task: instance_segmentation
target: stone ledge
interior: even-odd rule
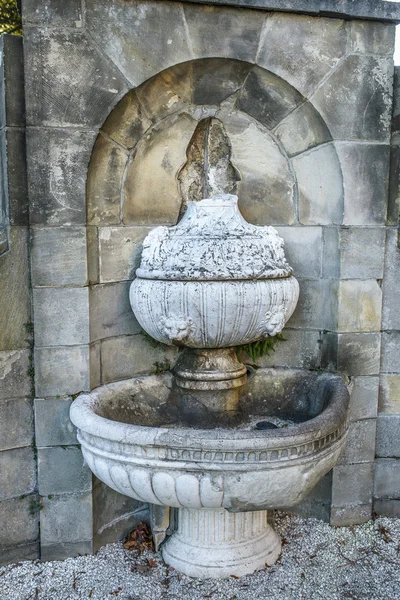
[[[244,8],[251,8],[268,11],[289,12],[328,17],[332,17],[352,19],[354,18],[375,20],[396,23],[400,23],[400,5],[382,0],[374,0],[373,4],[370,0],[182,0],[183,3],[195,3],[221,6],[225,5]]]

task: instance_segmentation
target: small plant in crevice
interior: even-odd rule
[[[33,496],[30,501],[29,506],[29,512],[32,517],[34,516],[44,508],[44,507],[39,496]]]
[[[252,362],[256,362],[261,357],[270,355],[272,351],[275,352],[275,345],[279,342],[287,341],[280,332],[274,336],[270,337],[247,344],[240,346],[236,348],[238,356],[241,360],[245,355],[249,356]]]
[[[153,369],[151,370],[149,374],[152,375],[158,375],[166,372],[171,370],[172,366],[171,362],[167,359],[164,361],[156,361],[153,365]]]

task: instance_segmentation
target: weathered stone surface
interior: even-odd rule
[[[305,102],[283,119],[274,130],[275,135],[278,137],[289,156],[299,154],[314,147],[332,140],[331,135],[324,121],[311,103]]]
[[[189,60],[192,56],[187,37],[183,12],[180,3],[166,1],[160,4],[149,1],[128,3],[118,0],[112,4],[104,4],[93,0],[89,0],[86,4],[86,21],[90,34],[105,53],[129,81],[133,88],[160,71],[172,65]]]
[[[6,450],[31,445],[33,440],[33,411],[31,402],[27,399],[13,399],[0,402],[0,450]]]
[[[322,269],[322,273],[324,278],[338,279],[340,276],[340,263],[339,240],[339,229],[336,227],[323,227],[323,246]]]
[[[123,538],[141,521],[148,521],[148,505],[127,497],[115,491],[96,478],[94,478],[93,491],[93,508],[94,552],[103,545]]]
[[[89,356],[90,364],[90,389],[98,387],[101,383],[101,358],[100,354],[101,348],[101,342],[95,342],[90,344]]]
[[[152,223],[175,224],[178,218],[181,202],[176,175],[186,160],[186,150],[197,123],[189,115],[183,114],[165,120],[159,125],[153,128],[149,134],[139,144],[134,158],[127,170],[124,188],[123,221],[125,225],[136,224],[148,224]]]
[[[125,170],[128,163],[128,153],[101,135],[99,135],[96,140],[90,160],[87,179],[87,191],[88,225],[108,225],[120,223],[121,197],[121,191]]]
[[[28,373],[30,366],[30,350],[10,350],[10,351],[0,351],[0,402],[4,399],[30,396],[31,392],[31,379]]]
[[[330,518],[332,487],[332,471],[330,471],[321,479],[306,498],[298,504],[291,508],[290,512],[306,518],[315,518],[320,519],[326,522],[329,522]]]
[[[136,319],[132,311],[129,300],[129,290],[130,282],[125,282],[92,286],[90,290],[90,312],[91,316],[90,325],[90,337],[92,341],[120,335],[135,334],[140,332],[141,328]]]
[[[306,328],[322,330],[331,330],[336,328],[337,318],[337,282],[333,280],[300,280],[300,291],[298,303],[293,315],[288,322],[288,327],[301,329]]]
[[[27,226],[29,222],[28,207],[27,173],[26,168],[26,146],[25,133],[24,129],[10,128],[6,132],[7,166],[7,177],[9,210],[9,220],[11,225],[23,226]]]
[[[86,229],[87,241],[87,268],[88,278],[89,284],[93,284],[98,283],[99,279],[99,254],[98,231],[97,227],[88,225]]]
[[[41,543],[41,561],[60,561],[68,558],[89,555],[93,554],[93,545],[92,541],[85,541],[81,542],[62,543],[48,544]]]
[[[100,125],[104,120],[118,95],[126,88],[126,83],[118,71],[110,64],[81,32],[70,30],[59,30],[28,28],[24,35],[27,112],[27,125],[64,126],[74,125],[89,126]]]
[[[388,141],[390,135],[392,95],[393,63],[392,58],[382,58],[367,56],[349,55],[337,68],[312,97],[312,102],[327,124],[331,133],[335,139]],[[346,86],[346,94],[343,93],[343,86]]]
[[[343,224],[348,225],[384,225],[386,218],[389,170],[389,147],[385,145],[374,145],[354,143],[336,143],[337,150],[343,175],[343,182],[345,195]]]
[[[347,444],[345,450],[340,459],[339,464],[343,465],[357,463],[369,463],[374,461],[375,457],[376,419],[365,419],[360,421],[354,421],[350,424]]]
[[[24,0],[22,15],[24,24],[30,24],[49,25],[55,27],[60,26],[75,27],[77,28],[82,27],[82,9],[80,0],[67,0],[61,4],[56,0],[49,0],[44,4],[39,4],[34,0]]]
[[[341,169],[335,148],[331,143],[309,151],[293,158],[293,166],[297,177],[299,193],[299,220],[304,225],[320,225],[341,224],[343,216],[343,186]]]
[[[72,402],[72,397],[65,397],[61,398],[38,398],[34,400],[35,416],[35,429],[36,443],[38,447],[77,444],[76,429],[70,420],[69,415],[69,409]]]
[[[31,543],[20,545],[22,546],[2,547],[0,550],[0,565],[7,565],[13,563],[19,562],[25,560],[35,560],[40,558],[40,553],[39,544],[36,542]]]
[[[374,468],[374,462],[356,464],[346,465],[339,465],[333,469],[332,507],[343,507],[355,505],[366,505],[371,503],[372,495]]]
[[[389,188],[389,192],[387,212],[387,225],[397,225],[399,221],[400,209],[400,150],[398,133],[393,133],[392,142],[390,150]],[[397,144],[393,144],[395,140]]]
[[[291,112],[302,102],[303,98],[297,91],[284,80],[270,72],[264,69],[257,67],[253,67],[246,79],[245,83],[239,94],[236,104],[237,108],[246,112],[269,129],[274,128],[287,114]]]
[[[25,494],[29,494],[34,491],[36,482],[36,473],[35,460],[32,446],[20,448],[0,452],[0,471],[1,477],[0,500],[18,497]]]
[[[199,6],[194,6],[184,5],[184,11],[189,33],[191,47],[195,58],[212,57],[225,57],[250,62],[255,62],[259,40],[265,16],[255,11],[241,11],[240,16],[236,10],[223,7]]]
[[[385,268],[382,287],[383,293],[382,329],[387,330],[400,330],[400,312],[399,308],[400,286],[400,279],[399,275],[400,269],[400,249],[397,244],[398,236],[396,230],[387,229]]]
[[[306,16],[298,16],[279,13],[268,16],[261,43],[257,56],[257,64],[275,73],[287,81],[304,95],[309,95],[326,75],[335,67],[339,60],[346,53],[346,30],[344,21],[336,19],[315,18]]]
[[[400,518],[400,500],[380,499],[374,499],[374,512],[378,515],[384,516],[392,518]]]
[[[400,414],[379,414],[377,420],[376,454],[377,457],[388,458],[400,458],[400,438],[399,434],[400,428]]]
[[[396,373],[400,374],[400,331],[384,331],[382,334],[382,357],[381,370],[385,373]]]
[[[137,95],[136,90],[130,90],[118,103],[111,112],[102,126],[101,131],[103,132],[118,144],[128,149],[132,149],[138,142],[146,130],[151,126],[151,122],[144,112]]]
[[[10,350],[29,346],[29,336],[26,326],[30,320],[30,301],[29,278],[28,249],[28,233],[26,227],[11,227],[9,234],[9,252],[1,256],[0,265],[0,350]]]
[[[89,343],[89,288],[37,288],[33,290],[35,343],[36,346],[70,346]]]
[[[46,495],[83,492],[91,490],[92,484],[92,480],[91,471],[85,463],[80,448],[76,446],[61,447],[55,447],[39,448],[38,453],[38,486],[40,495]]]
[[[86,229],[82,227],[48,228],[33,228],[31,234],[32,286],[73,285],[85,285],[87,281],[86,248]]]
[[[145,227],[133,227],[105,227],[99,228],[98,238],[99,242],[100,272],[99,279],[100,283],[115,282],[125,280],[132,280],[135,275],[135,271],[139,267],[142,248],[142,241],[152,228]]]
[[[382,279],[383,275],[385,245],[386,231],[382,228],[362,228],[353,227],[340,229],[340,275],[342,279]],[[351,200],[354,204],[355,199],[353,195]]]
[[[40,514],[40,526],[41,542],[42,546],[56,545],[61,547],[65,544],[92,540],[92,496],[90,491],[82,494],[69,494],[42,498],[43,508]]]
[[[231,163],[240,173],[241,179],[238,183],[239,206],[242,214],[247,221],[259,225],[291,225],[296,219],[293,195],[295,183],[287,159],[282,153],[275,140],[267,132],[256,125],[252,119],[243,113],[224,108],[216,114],[223,121],[232,149]]]
[[[32,515],[30,508],[34,502],[37,502],[38,498],[35,494],[19,498],[14,498],[0,502],[0,519],[2,526],[0,529],[0,548],[5,548],[8,546],[14,546],[20,544],[27,544],[36,541],[39,533],[38,528],[38,517],[37,513]]]
[[[320,363],[320,337],[319,332],[315,331],[285,329],[283,332],[284,342],[280,342],[275,345],[275,352],[271,352],[270,356],[264,356],[257,360],[257,365],[261,367],[275,367],[298,368],[314,369],[319,367]]]
[[[395,459],[377,459],[375,465],[374,494],[375,498],[394,499],[400,499],[400,461]]]
[[[1,58],[0,73],[0,96],[1,100],[0,113],[0,128],[6,127],[24,127],[25,121],[24,80],[23,49],[23,41],[21,37],[12,35],[2,34],[0,41],[0,54]]]
[[[76,224],[86,224],[86,177],[89,159],[95,137],[95,132],[64,131],[49,129],[29,129],[27,135],[28,178],[30,194],[30,220],[33,225],[68,226]]]
[[[380,331],[381,327],[382,289],[376,280],[346,280],[339,282],[338,330],[344,332],[361,332]]]
[[[166,365],[174,360],[176,353],[176,349],[159,344],[142,335],[135,335],[131,336],[124,336],[103,340],[101,349],[102,371],[102,384],[107,383],[135,375],[141,373],[147,373],[158,369],[157,364]]]
[[[354,504],[350,506],[336,507],[331,508],[330,526],[337,527],[350,526],[367,522],[372,518],[372,503],[368,503],[366,504]]]
[[[234,93],[241,88],[249,72],[251,65],[247,63],[235,60],[213,58],[197,60],[192,63],[192,84],[193,88],[192,97],[193,104],[208,105],[217,105],[225,100]]]
[[[305,278],[309,279],[321,277],[322,247],[322,228],[318,227],[276,227],[277,231],[284,241],[285,255],[294,272],[296,278]]]
[[[379,333],[342,333],[338,335],[338,370],[353,376],[360,375],[375,375],[379,373],[380,359],[380,347],[381,337]]]
[[[377,416],[378,402],[379,380],[378,376],[358,376],[353,378],[352,376],[349,388],[350,396],[350,403],[349,416],[352,421],[356,421],[360,419],[372,419]]]
[[[400,375],[381,374],[380,380],[379,397],[379,413],[396,414],[400,415]],[[398,359],[398,346],[394,352],[395,357]]]
[[[350,25],[350,32],[351,48],[352,52],[359,53],[393,56],[395,40],[395,27],[391,24],[385,24],[377,22],[353,20]]]
[[[40,397],[62,395],[75,394],[81,391],[89,390],[90,385],[89,376],[89,350],[88,346],[73,346],[69,347],[65,347],[35,348],[35,378],[36,396]]]

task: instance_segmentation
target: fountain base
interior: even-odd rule
[[[199,578],[225,578],[231,576],[242,576],[253,572],[275,563],[281,552],[281,542],[279,537],[267,521],[267,511],[257,511],[242,513],[231,513],[224,509],[198,509],[180,508],[178,512],[178,529],[163,546],[162,553],[166,563],[187,576]]]

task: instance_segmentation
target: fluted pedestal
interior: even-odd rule
[[[281,552],[281,545],[280,538],[267,522],[267,511],[260,511],[241,513],[230,513],[224,509],[213,510],[209,509],[194,509],[180,508],[178,512],[178,529],[165,544],[162,551],[165,562],[179,571],[191,577],[204,578],[224,578],[232,575],[241,576],[251,573],[268,565],[275,563]]]

